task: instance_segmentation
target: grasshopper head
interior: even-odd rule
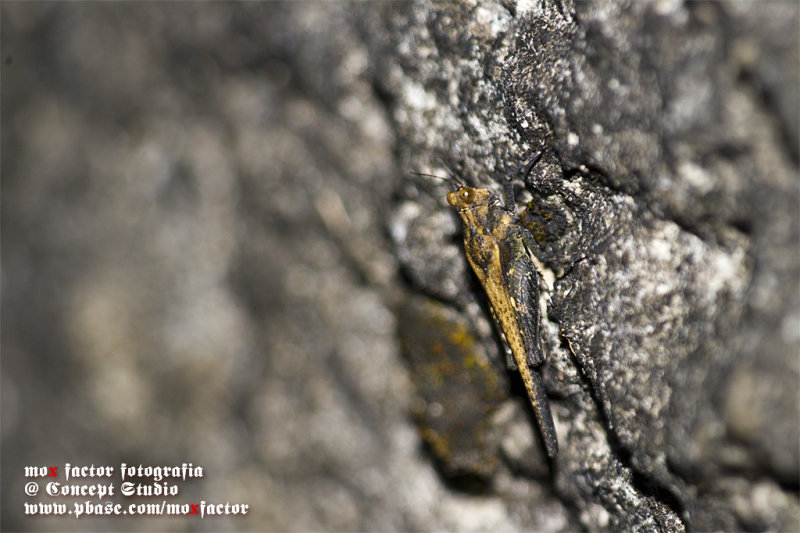
[[[470,209],[482,205],[487,205],[490,201],[491,193],[485,189],[475,188],[467,186],[461,186],[456,190],[452,191],[447,194],[447,200],[449,204],[461,210]]]

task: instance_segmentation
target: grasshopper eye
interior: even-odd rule
[[[450,205],[462,209],[470,206],[475,202],[476,198],[475,189],[468,187],[462,187],[457,190],[449,192],[447,195],[447,200]]]

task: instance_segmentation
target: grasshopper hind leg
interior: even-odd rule
[[[549,402],[544,387],[543,380],[540,374],[534,370],[529,369],[529,383],[526,383],[532,401],[534,413],[538,423],[545,447],[546,452],[549,457],[555,457],[558,451],[558,443],[557,436]]]
[[[539,274],[529,257],[525,253],[517,255],[507,272],[508,276],[510,295],[514,301],[517,312],[517,319],[525,350],[525,358],[518,363],[520,374],[524,382],[538,423],[548,456],[552,458],[557,454],[558,444],[555,427],[548,398],[546,394],[542,376],[537,368],[545,361],[542,346],[540,315],[539,307],[540,281]]]
[[[540,365],[544,360],[540,330],[539,293],[539,275],[531,260],[523,253],[514,262],[509,272],[509,287],[511,295],[516,303],[519,328],[525,347],[527,362],[533,366]]]
[[[503,348],[505,353],[507,368],[512,371],[517,371],[517,365],[512,351],[503,331],[502,327],[493,308],[490,305],[490,310],[496,330],[502,341]]]

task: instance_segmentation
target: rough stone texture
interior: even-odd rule
[[[235,4],[2,3],[2,19],[2,525],[4,530],[542,530],[800,530],[798,396],[800,378],[799,9],[796,3],[503,3]],[[541,147],[546,153],[530,175],[516,181],[518,208],[541,248],[535,255],[544,276],[546,379],[562,451],[548,463],[518,376],[506,371],[483,297],[462,256],[459,223],[444,200],[446,183],[407,172],[457,173],[463,180],[500,192],[501,177]],[[24,493],[23,465],[117,464],[195,463],[206,468],[206,479],[181,483],[180,501],[246,502],[250,515],[209,520],[24,517]]]

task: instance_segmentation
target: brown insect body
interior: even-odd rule
[[[541,344],[539,308],[539,275],[525,248],[526,230],[515,223],[514,211],[501,206],[498,197],[485,189],[469,187],[459,184],[457,189],[447,194],[448,203],[457,208],[463,222],[465,250],[468,260],[486,293],[498,326],[502,333],[513,357],[509,364],[519,370],[534,410],[541,431],[548,456],[554,457],[558,450],[557,438],[548,400],[545,393],[541,375],[535,368],[544,361]]]

